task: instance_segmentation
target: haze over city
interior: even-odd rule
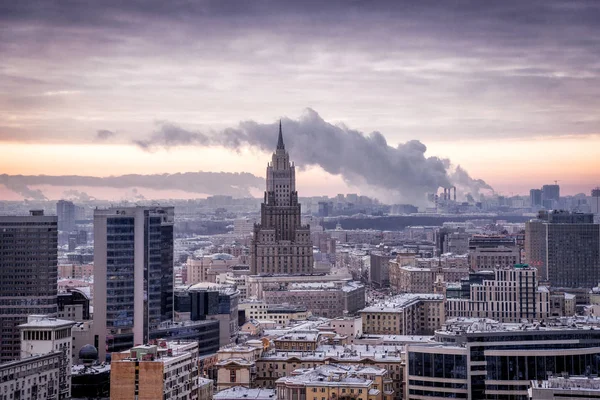
[[[71,189],[101,198],[120,198],[125,194],[150,198],[187,198],[217,194],[262,195],[265,160],[274,145],[280,118],[289,148],[298,166],[298,181],[303,197],[351,192],[373,195],[389,202],[419,202],[436,187],[457,185],[456,168],[460,165],[465,193],[491,187],[500,195],[527,194],[531,188],[559,181],[563,195],[586,193],[597,184],[600,164],[599,107],[599,5],[594,2],[505,2],[490,4],[463,2],[270,2],[101,2],[4,2],[0,7],[0,174],[0,199],[59,198]],[[245,173],[249,175],[207,174],[178,176],[177,184],[151,186],[133,178],[110,186],[75,178],[200,172]],[[38,176],[72,176],[70,180]]]

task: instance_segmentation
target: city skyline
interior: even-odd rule
[[[558,180],[563,194],[589,193],[598,183],[600,132],[597,116],[600,59],[597,49],[599,6],[591,1],[539,3],[505,2],[484,7],[468,2],[440,5],[393,2],[311,2],[305,3],[264,1],[247,4],[224,2],[175,3],[168,7],[159,2],[97,5],[24,2],[2,5],[0,55],[0,144],[3,150],[0,174],[101,177],[134,174],[170,174],[200,171],[247,172],[259,178],[264,175],[265,146],[247,141],[235,146],[220,140],[207,147],[198,142],[155,146],[150,152],[140,147],[169,127],[222,139],[224,133],[252,123],[269,127],[281,118],[285,123],[299,123],[310,109],[329,125],[370,136],[380,131],[390,149],[417,140],[426,147],[423,158],[439,157],[465,169],[474,178],[483,179],[499,193],[527,195],[529,190]],[[298,161],[300,197],[353,192],[372,194],[372,188],[353,176],[353,170],[329,168],[323,159]],[[97,197],[119,198],[130,190],[66,186],[44,183],[28,187],[56,200],[67,190],[76,189]],[[203,197],[203,193],[135,187],[146,197]],[[0,185],[0,199],[21,199],[14,191]],[[383,191],[377,197],[407,201],[413,198]],[[261,183],[248,193],[260,198]]]

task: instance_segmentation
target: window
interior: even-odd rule
[[[236,383],[236,379],[237,373],[236,375],[236,370],[230,370],[230,382],[234,383],[235,381]]]

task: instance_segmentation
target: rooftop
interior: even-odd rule
[[[27,328],[29,329],[34,328],[47,328],[70,327],[76,324],[74,321],[58,319],[53,317],[49,317],[45,315],[29,315],[28,318],[28,322],[18,326],[22,329]]]
[[[326,364],[314,368],[298,369],[294,371],[291,376],[283,377],[277,380],[277,383],[296,384],[309,384],[319,386],[338,386],[343,383],[344,386],[365,387],[369,387],[373,381],[365,377],[365,375],[377,375],[382,376],[386,373],[385,369],[374,367],[366,367],[355,365],[346,365]]]
[[[414,293],[416,294],[403,294],[392,297],[382,303],[367,307],[359,312],[395,312],[399,311],[403,308],[412,305],[418,301],[443,300],[444,296],[441,294],[419,293],[421,294]]]
[[[384,361],[399,362],[403,359],[401,355],[404,346],[388,345],[359,345],[353,344],[351,345],[319,345],[315,351],[271,351],[263,354],[260,359],[279,360],[286,360],[290,358],[295,357],[304,361],[321,361],[329,358],[347,361],[349,360],[358,362],[367,358],[380,362]]]
[[[531,387],[541,389],[556,389],[573,390],[600,391],[600,378],[593,376],[588,377],[586,376],[566,376],[564,377],[551,377],[546,380],[540,381],[535,380],[531,382]]]
[[[276,398],[275,391],[274,389],[251,389],[239,386],[240,387],[234,387],[229,389],[223,390],[213,395],[213,400],[241,399],[271,400]]]

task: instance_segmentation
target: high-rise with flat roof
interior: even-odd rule
[[[76,227],[75,220],[76,222],[76,207],[73,202],[64,200],[59,200],[56,206],[58,221],[58,230],[68,232],[74,231]]]
[[[94,312],[93,316],[95,341],[100,353],[100,359],[104,358],[106,351],[116,351],[131,347],[135,344],[148,343],[150,331],[157,328],[163,321],[171,320],[173,315],[173,233],[174,207],[139,207],[115,207],[94,212]]]
[[[526,223],[525,254],[527,261],[539,269],[542,279],[547,279],[553,287],[578,288],[592,288],[600,282],[600,225],[594,223],[593,214],[572,213],[564,211],[554,211],[550,213],[540,213],[539,218]]]
[[[295,185],[295,166],[290,162],[288,153],[285,149],[281,127],[280,123],[277,147],[267,168],[266,179],[266,189],[261,207],[261,219],[260,224],[255,225],[251,246],[250,274],[304,274],[311,273],[313,269],[313,252],[309,226],[301,226],[301,206],[298,201],[298,195]]]
[[[43,211],[33,210],[30,216],[0,216],[0,363],[19,359],[21,350],[18,325],[27,321],[27,316],[31,314],[41,314],[56,316],[57,306],[57,216],[44,216]]]

